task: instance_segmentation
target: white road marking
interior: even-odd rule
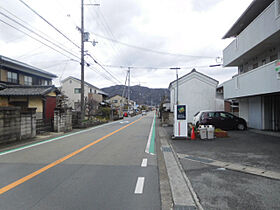
[[[121,121],[120,124],[127,123],[129,123],[129,121]]]
[[[133,193],[138,194],[142,194],[143,192],[144,183],[145,177],[138,177],[137,184],[136,182],[135,192]]]
[[[154,116],[154,119],[153,119],[150,131],[147,144],[146,147],[145,152],[149,154],[150,145],[153,131],[153,126],[155,118]]]
[[[147,167],[147,158],[143,158],[142,162],[141,167]]]

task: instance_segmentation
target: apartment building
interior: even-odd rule
[[[280,0],[254,0],[229,30],[223,38],[235,38],[223,51],[224,67],[238,67],[238,74],[228,81],[224,82],[224,99],[237,99],[239,102],[239,116],[247,120],[248,127],[258,129],[280,131],[280,72],[277,67],[280,57]]]

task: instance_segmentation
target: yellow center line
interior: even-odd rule
[[[8,191],[25,182],[40,174],[53,167],[76,155],[81,152],[85,150],[103,140],[124,129],[135,123],[143,118],[143,117],[140,118],[108,134],[89,144],[67,155],[55,161],[36,171],[14,182],[13,182],[6,186],[0,189],[0,195]]]

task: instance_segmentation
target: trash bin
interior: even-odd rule
[[[207,128],[203,125],[199,127],[200,139],[207,139]]]
[[[210,139],[214,139],[214,130],[215,130],[214,126],[210,125],[208,126],[207,127],[207,138]]]

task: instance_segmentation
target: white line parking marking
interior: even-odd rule
[[[145,177],[138,177],[135,189],[135,192],[133,193],[138,194],[142,194],[143,192],[144,183]]]
[[[141,167],[147,167],[147,158],[143,158],[142,162]]]

